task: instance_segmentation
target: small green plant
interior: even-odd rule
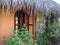
[[[8,39],[4,39],[4,41],[5,45],[35,45],[34,41],[33,43],[32,35],[28,30],[25,24],[24,24],[22,28],[17,30],[17,32],[13,34],[12,34],[11,38],[7,40]]]

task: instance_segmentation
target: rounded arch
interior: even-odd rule
[[[27,20],[24,18],[28,17],[28,16],[24,10],[18,10],[15,12],[14,19],[14,27],[15,29],[19,29],[23,27],[21,26],[26,23],[28,25],[25,20]],[[28,23],[28,20],[27,21]]]
[[[33,39],[35,36],[35,27],[36,29],[35,25],[36,27],[35,22],[35,15],[30,13],[28,9],[28,11],[22,10],[18,10],[15,12],[14,19],[14,28],[16,29],[18,29],[16,28],[21,29],[22,25],[25,23],[27,26],[28,30],[30,30],[34,36]],[[28,12],[29,12],[29,13],[28,14]],[[33,13],[33,12],[32,11],[32,13]],[[17,20],[18,20],[18,21],[17,22]]]
[[[15,16],[19,16],[20,14],[24,14],[22,15],[27,14],[22,10],[18,10],[15,12]]]

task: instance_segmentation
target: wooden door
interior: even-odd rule
[[[35,39],[35,35],[36,25],[36,17],[34,15],[30,15],[29,18],[29,29],[32,33],[33,35],[34,40]]]

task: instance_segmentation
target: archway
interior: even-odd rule
[[[33,15],[29,14],[29,15],[23,10],[17,10],[14,16],[14,28],[17,29],[21,29],[23,24],[26,24],[29,31],[31,31],[34,36],[32,37],[35,37],[35,27],[36,29],[35,25],[36,27],[35,23],[35,19],[36,17],[32,14]]]

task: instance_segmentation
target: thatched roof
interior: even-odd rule
[[[26,8],[31,8],[32,11],[33,9],[35,13],[40,12],[41,12],[45,15],[48,16],[52,13],[54,15],[60,15],[60,5],[55,2],[52,0],[0,0],[0,7],[2,5],[3,8],[6,4],[7,8],[13,7],[12,8],[22,9],[23,6],[23,9],[26,5],[28,7]]]

